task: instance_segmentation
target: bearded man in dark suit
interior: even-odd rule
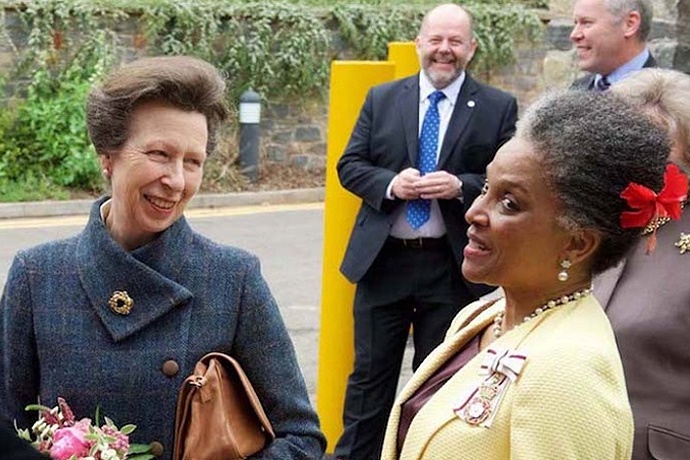
[[[656,62],[646,45],[652,24],[653,8],[650,0],[576,0],[574,7],[574,26],[569,39],[575,44],[580,69],[591,73],[573,82],[571,88],[576,89],[605,91],[612,84],[623,79],[630,73],[645,67],[656,67]]]
[[[416,45],[422,71],[417,75],[374,87],[369,91],[346,149],[338,164],[339,178],[344,188],[363,199],[340,271],[357,286],[354,305],[355,333],[355,365],[348,381],[343,419],[345,429],[334,451],[337,459],[370,460],[379,458],[386,421],[394,400],[405,344],[412,323],[415,347],[413,369],[440,343],[450,322],[462,307],[488,291],[489,287],[473,285],[463,279],[460,270],[467,238],[464,214],[483,186],[485,170],[498,148],[514,134],[518,103],[511,95],[476,81],[464,70],[473,56],[477,45],[472,33],[472,17],[468,11],[456,4],[443,4],[429,11],[423,19]]]

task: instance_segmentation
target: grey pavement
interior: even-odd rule
[[[324,201],[324,188],[312,188],[310,189],[300,189],[254,192],[245,192],[222,194],[198,194],[189,202],[188,209],[234,207],[242,206],[288,204]],[[93,199],[78,200],[25,202],[21,203],[0,203],[0,219],[11,218],[28,218],[88,214]]]

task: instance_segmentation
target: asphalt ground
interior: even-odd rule
[[[324,188],[313,188],[311,189],[299,189],[256,192],[245,192],[222,194],[197,194],[188,205],[188,209],[238,207],[260,205],[295,204],[300,203],[323,202],[325,192]],[[88,214],[94,199],[85,199],[80,200],[27,202],[17,203],[0,203],[0,219],[17,218],[47,217]]]

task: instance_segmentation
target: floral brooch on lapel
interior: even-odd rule
[[[134,302],[134,300],[128,295],[127,291],[114,291],[108,302],[108,305],[111,311],[117,314],[122,315],[129,315],[132,309]]]
[[[497,350],[489,348],[486,353],[478,374],[483,378],[479,385],[462,398],[453,410],[458,417],[470,424],[486,427],[490,427],[500,404],[511,382],[516,381],[528,357],[511,349]]]
[[[679,253],[682,254],[686,253],[686,252],[690,251],[690,234],[680,233],[680,235],[679,239],[675,244],[675,246],[679,248]]]

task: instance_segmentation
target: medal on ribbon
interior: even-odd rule
[[[490,348],[486,353],[479,374],[483,378],[479,385],[466,396],[460,399],[459,403],[453,409],[456,415],[461,419],[472,425],[490,427],[500,404],[510,384],[518,378],[526,360],[526,356],[510,349],[498,351]]]

